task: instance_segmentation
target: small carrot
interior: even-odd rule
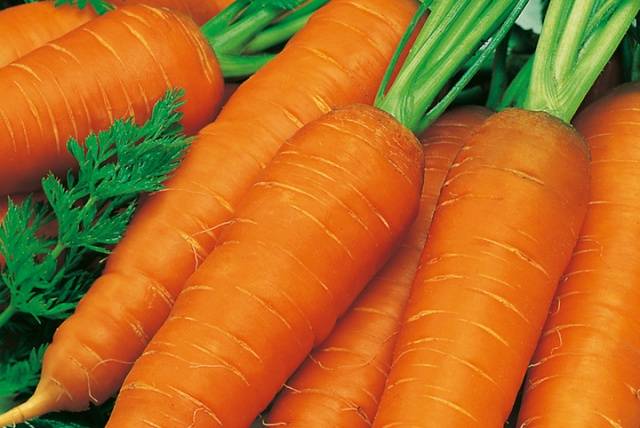
[[[544,427],[640,427],[640,404],[638,400],[640,377],[637,348],[640,338],[637,327],[640,321],[636,312],[640,299],[636,286],[638,252],[635,238],[640,232],[640,225],[637,220],[640,210],[638,171],[637,165],[640,160],[638,137],[640,86],[633,84],[620,88],[583,111],[575,121],[577,129],[584,135],[591,148],[591,193],[587,216],[571,261],[558,290],[525,384],[525,393],[519,416],[519,426],[523,428]]]
[[[424,153],[406,124],[418,122],[423,116],[422,107],[400,121],[380,108],[385,99],[374,107],[358,104],[331,112],[297,132],[246,196],[230,225],[222,232],[221,243],[188,280],[171,313],[127,376],[107,427],[133,427],[145,423],[152,426],[204,426],[245,427],[263,409],[312,348],[326,339],[337,317],[346,310],[382,261],[379,256],[388,251],[386,236],[400,237],[396,232],[404,211],[417,202],[423,172],[420,168]],[[466,41],[464,52],[443,73],[438,81],[430,81],[430,96],[435,97],[449,79],[487,37],[489,53],[506,33],[527,1],[500,4],[487,0],[477,9],[469,3],[479,24],[473,33],[459,32]],[[408,69],[402,67],[388,93],[397,95],[396,84],[422,87],[422,79],[412,80],[406,69],[423,73],[423,65],[448,52],[432,27],[450,10],[438,7],[415,40],[421,55],[408,55]],[[399,58],[416,25],[429,6],[421,4],[393,58]],[[409,91],[397,105],[403,106],[417,94]],[[395,64],[392,60],[385,79],[392,77]],[[469,15],[462,13],[458,19],[468,20]],[[353,4],[353,0],[329,4]]]
[[[358,105],[330,113],[304,127],[287,143],[247,194],[232,223],[223,233],[222,242],[187,282],[168,319],[156,334],[125,380],[107,427],[170,426],[245,428],[271,400],[287,377],[292,373],[312,348],[326,338],[335,322],[387,258],[395,242],[408,228],[416,213],[422,180],[423,151],[414,136],[389,116],[369,106]],[[361,137],[363,130],[376,130],[366,140]]]
[[[420,139],[424,145],[425,167],[422,194],[418,216],[398,251],[370,283],[349,311],[339,322],[329,337],[306,361],[287,384],[275,401],[264,426],[308,427],[313,426],[348,428],[369,427],[375,415],[391,362],[394,342],[413,278],[415,274],[441,187],[452,163],[464,141],[485,119],[489,114],[487,109],[476,107],[464,107],[449,112],[433,124]]]
[[[332,0],[326,7],[317,12],[276,58],[238,88],[214,123],[202,130],[174,177],[166,183],[166,190],[151,196],[140,208],[125,236],[109,258],[104,272],[80,303],[76,312],[61,325],[45,355],[40,387],[30,402],[20,409],[20,420],[58,409],[83,409],[92,403],[101,403],[117,391],[130,367],[168,315],[185,282],[220,240],[220,232],[233,216],[243,196],[287,139],[300,128],[333,108],[355,102],[372,102],[386,66],[416,7],[414,0]],[[71,400],[57,401],[59,396],[66,397],[69,390]],[[51,391],[52,385],[59,385],[58,390]]]
[[[54,40],[83,25],[97,16],[95,12],[89,8],[81,9],[73,6],[63,5],[56,7],[52,1],[39,1],[14,6],[0,11],[0,65],[2,67],[17,60],[23,56],[49,42]],[[112,3],[118,6],[141,3],[157,7],[165,7],[188,15],[200,25],[212,18],[220,9],[216,2],[199,0],[117,0]]]
[[[535,56],[531,81],[522,108],[505,110],[490,117],[467,142],[460,152],[443,188],[409,301],[394,353],[394,361],[373,428],[389,428],[399,426],[434,427],[502,427],[510,413],[541,332],[556,286],[569,260],[586,212],[589,188],[588,149],[583,139],[568,123],[625,33],[640,7],[629,3],[594,7],[580,1],[552,0]],[[584,32],[575,29],[577,21],[584,25]],[[558,49],[557,43],[564,43],[565,49]]]

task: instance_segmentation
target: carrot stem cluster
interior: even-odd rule
[[[549,7],[533,64],[527,95],[522,102],[522,106],[531,110],[545,111],[565,121],[570,121],[593,84],[620,43],[640,8],[640,3],[636,0],[552,0]]]
[[[399,52],[404,50],[419,22],[428,12],[429,16],[425,24],[419,32],[411,49],[393,84],[387,89],[393,73],[388,73],[379,93],[376,105],[391,114],[403,124],[416,132],[424,130],[455,98],[478,70],[508,32],[527,2],[526,0],[475,1],[471,0],[446,0],[435,2],[427,1],[423,3],[414,23],[409,29],[403,42],[399,48]],[[452,90],[431,110],[428,109],[436,100],[444,86],[470,58],[473,58],[472,64]],[[390,66],[392,72],[395,68],[401,55],[396,55]],[[487,45],[482,47],[483,41]]]

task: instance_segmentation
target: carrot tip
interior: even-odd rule
[[[48,392],[35,390],[37,391],[25,402],[15,407],[0,415],[0,427],[15,427],[15,425],[40,416],[53,410],[56,408],[56,395]]]

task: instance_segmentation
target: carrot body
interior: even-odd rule
[[[467,107],[458,109],[446,114],[429,128],[421,139],[424,145],[425,167],[421,201],[418,216],[398,251],[385,267],[368,286],[328,338],[306,361],[287,384],[273,406],[266,425],[271,426],[301,427],[364,428],[371,426],[384,386],[391,361],[395,336],[398,330],[402,313],[406,303],[442,184],[453,161],[466,138],[489,114],[487,109]]]
[[[637,312],[640,302],[637,284],[639,274],[637,237],[640,233],[638,218],[640,214],[640,185],[638,166],[640,159],[639,131],[640,113],[637,109],[640,98],[640,87],[636,84],[623,87],[592,105],[577,117],[576,126],[586,139],[592,150],[590,203],[585,222],[571,261],[557,293],[525,385],[525,394],[519,417],[521,427],[640,427],[640,403],[637,398],[640,387],[640,369],[637,350],[640,343],[640,317]]]
[[[149,339],[163,323],[185,282],[220,239],[220,231],[233,215],[241,198],[257,179],[264,166],[271,160],[283,143],[301,127],[335,107],[355,102],[371,102],[395,47],[417,7],[412,0],[390,2],[386,0],[334,0],[318,11],[277,57],[242,85],[226,105],[214,123],[204,129],[193,143],[186,158],[164,191],[153,195],[139,210],[123,239],[109,258],[104,274],[92,287],[73,315],[61,325],[45,355],[40,389],[27,407],[31,415],[62,408],[83,409],[91,401],[101,403],[118,389],[132,364],[142,352]],[[58,396],[68,397],[64,392],[69,390],[72,398],[69,403],[56,401]],[[60,390],[51,393],[50,384],[60,384]]]
[[[19,59],[23,56],[49,42],[62,36],[86,23],[97,15],[88,7],[83,10],[70,6],[55,7],[52,1],[39,1],[41,2],[28,3],[8,8],[0,12],[0,67],[4,66]],[[143,3],[158,7],[165,7],[189,15],[196,23],[201,24],[207,21],[217,13],[219,9],[215,2],[204,0],[117,0],[110,3],[119,6],[130,4]]]
[[[588,194],[588,166],[586,146],[574,130],[547,114],[512,109],[490,117],[465,144],[449,173],[439,200],[394,353],[394,359],[380,407],[373,426],[377,428],[406,427],[501,428],[509,414],[544,322],[556,285],[569,258],[585,213]]]
[[[144,422],[151,426],[246,428],[270,401],[287,378],[304,359],[312,347],[327,337],[339,315],[343,313],[391,252],[396,240],[407,230],[417,210],[422,178],[423,151],[414,136],[391,117],[372,107],[357,105],[330,113],[304,127],[287,143],[247,194],[232,223],[223,234],[224,243],[217,247],[187,282],[169,317],[155,336],[126,379],[107,427],[139,427]]]
[[[0,91],[4,100],[0,105],[0,194],[33,190],[48,170],[61,175],[75,164],[66,147],[66,140],[72,136],[82,140],[89,132],[107,128],[115,119],[132,116],[141,123],[148,118],[154,103],[170,88],[179,87],[186,91],[183,123],[187,132],[193,133],[213,118],[223,90],[223,80],[213,52],[191,20],[166,10],[140,5],[118,9],[90,22],[84,26],[34,51],[0,70]]]

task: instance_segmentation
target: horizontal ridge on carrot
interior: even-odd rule
[[[204,128],[193,143],[183,163],[166,185],[166,190],[151,196],[140,208],[123,239],[110,256],[104,272],[80,303],[76,313],[63,323],[45,354],[41,384],[61,383],[64,390],[74,390],[73,409],[86,408],[90,402],[100,402],[116,392],[131,365],[142,352],[148,340],[165,320],[185,282],[219,241],[221,231],[232,217],[242,197],[280,148],[300,127],[336,107],[356,102],[371,103],[395,47],[415,10],[414,0],[402,0],[392,4],[385,0],[333,0],[324,8],[319,10],[277,57],[239,87],[214,123]],[[37,414],[70,407],[58,406],[55,393],[34,398],[35,402],[48,401],[50,406]],[[84,367],[93,369],[88,383]]]
[[[359,105],[335,111],[303,127],[282,149],[246,195],[232,222],[224,231],[222,241],[187,282],[169,317],[154,337],[125,380],[107,427],[136,427],[144,423],[154,426],[246,427],[271,400],[284,381],[296,368],[312,348],[326,338],[335,322],[388,257],[397,239],[407,230],[416,213],[422,180],[423,153],[415,137],[390,117],[368,106]],[[364,141],[359,134],[364,130],[377,129],[384,131]],[[171,409],[171,414],[162,413],[159,408]]]
[[[420,139],[424,145],[425,167],[419,213],[398,251],[370,283],[331,334],[312,354],[289,381],[273,404],[265,426],[303,427],[314,426],[341,428],[369,427],[375,415],[391,361],[394,341],[419,260],[442,184],[453,161],[464,141],[489,115],[488,110],[478,107],[463,107],[447,113],[430,126]]]
[[[519,415],[519,427],[530,428],[563,426],[569,428],[605,426],[626,428],[640,426],[640,404],[638,400],[640,377],[637,348],[640,341],[637,310],[640,300],[636,284],[638,276],[637,260],[639,256],[636,239],[640,231],[637,219],[640,212],[639,186],[637,165],[640,160],[639,125],[640,86],[633,84],[617,89],[579,114],[575,121],[576,128],[583,134],[591,149],[591,191],[587,216],[570,264],[560,284],[528,374]]]
[[[552,0],[535,56],[529,89],[520,108],[508,109],[491,116],[465,144],[445,182],[415,280],[394,354],[394,362],[374,424],[375,428],[402,426],[431,427],[502,427],[510,413],[541,332],[558,282],[571,256],[586,212],[589,192],[588,148],[582,137],[568,123],[626,31],[638,8],[629,6],[607,13],[588,2],[574,2],[574,7],[567,7],[565,0]]]

